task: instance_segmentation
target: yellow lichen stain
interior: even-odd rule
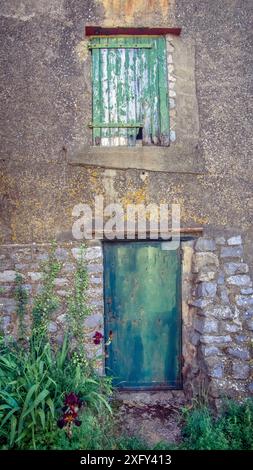
[[[148,22],[148,17],[151,22],[156,13],[162,18],[166,21],[169,11],[174,7],[174,0],[106,0],[97,0],[103,5],[105,13],[105,17],[104,24],[108,26],[113,26],[114,25],[118,26],[120,21],[124,21],[123,25],[133,25],[137,16],[139,16],[142,18],[143,24]]]
[[[88,41],[86,40],[82,40],[76,45],[75,50],[80,62],[81,62],[85,61],[87,57],[89,52],[88,45]]]
[[[143,187],[136,190],[130,191],[127,192],[125,196],[121,199],[121,204],[122,204],[124,208],[126,208],[128,204],[143,204],[148,203],[147,199],[148,199],[147,191],[146,189],[146,185],[143,186]]]
[[[102,183],[102,174],[96,169],[88,169],[87,174],[88,172],[88,179],[92,192],[92,196],[93,198],[96,196],[103,196],[104,194],[104,189]]]

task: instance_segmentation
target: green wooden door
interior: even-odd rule
[[[114,384],[120,388],[141,389],[180,388],[181,384],[181,324],[180,283],[180,249],[174,250],[162,249],[162,242],[104,242],[104,288],[105,310],[105,337],[107,341],[111,333],[112,340],[111,344],[107,346],[106,369],[107,374],[114,376]]]

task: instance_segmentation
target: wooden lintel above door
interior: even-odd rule
[[[139,27],[112,27],[90,26],[85,26],[85,36],[107,36],[112,35],[110,36],[125,35],[136,36],[140,35],[144,36],[149,35],[153,36],[160,35],[165,35],[169,34],[179,36],[181,32],[181,27],[172,27],[168,28],[160,27],[155,28]]]

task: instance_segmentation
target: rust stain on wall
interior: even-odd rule
[[[166,19],[168,15],[174,6],[174,0],[106,0],[98,0],[103,5],[105,12],[105,25],[118,25],[120,20],[124,20],[124,24],[129,24],[133,23],[136,17],[140,15],[142,16],[142,21],[147,18],[152,19],[155,14],[157,14],[162,18]]]

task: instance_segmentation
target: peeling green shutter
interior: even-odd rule
[[[93,90],[93,141],[94,145],[110,146],[115,145],[125,145],[132,146],[136,145],[136,137],[141,127],[143,145],[156,145],[169,146],[169,108],[167,82],[166,38],[162,37],[151,38],[138,37],[120,38],[91,38],[90,46],[92,54]]]

